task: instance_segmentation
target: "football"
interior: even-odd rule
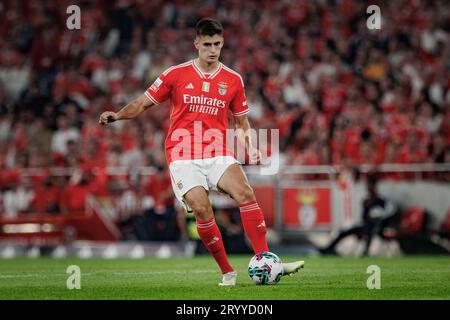
[[[280,280],[282,276],[283,272],[283,268],[281,260],[276,254],[269,252],[263,252],[253,256],[249,263],[248,268],[248,274],[250,278],[255,284],[260,285],[266,285],[277,284]]]

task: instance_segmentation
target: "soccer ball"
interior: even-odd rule
[[[248,268],[248,274],[251,279],[254,283],[258,285],[277,284],[280,280],[282,276],[283,272],[283,268],[282,263],[280,259],[276,254],[269,252],[262,252],[252,257],[249,263]]]

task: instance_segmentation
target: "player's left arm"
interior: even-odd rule
[[[239,136],[249,156],[250,162],[252,164],[259,164],[261,160],[261,153],[253,144],[251,140],[251,127],[250,123],[246,114],[238,116],[234,116],[235,124],[235,128],[241,132]]]

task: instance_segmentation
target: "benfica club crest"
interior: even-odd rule
[[[297,200],[301,203],[301,207],[299,209],[298,213],[299,217],[299,221],[306,227],[311,227],[315,224],[317,217],[317,213],[316,209],[313,205],[318,199],[317,194],[311,190],[312,191],[300,192],[297,195]]]
[[[218,86],[218,90],[219,94],[224,96],[225,95],[226,95],[228,85],[224,82],[219,82]]]

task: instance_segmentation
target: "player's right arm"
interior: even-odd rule
[[[151,106],[160,104],[169,98],[176,79],[176,72],[172,71],[175,68],[169,68],[158,77],[151,86],[147,89],[145,93],[125,106],[117,113],[109,111],[105,112],[100,115],[99,122],[102,125],[119,120],[126,119],[131,119],[135,118]]]
[[[154,105],[154,104],[144,93],[136,99],[132,101],[125,106],[119,111],[117,113],[112,111],[107,111],[102,113],[99,118],[99,124],[103,125],[109,123],[119,120],[136,118],[138,116],[147,109]]]

